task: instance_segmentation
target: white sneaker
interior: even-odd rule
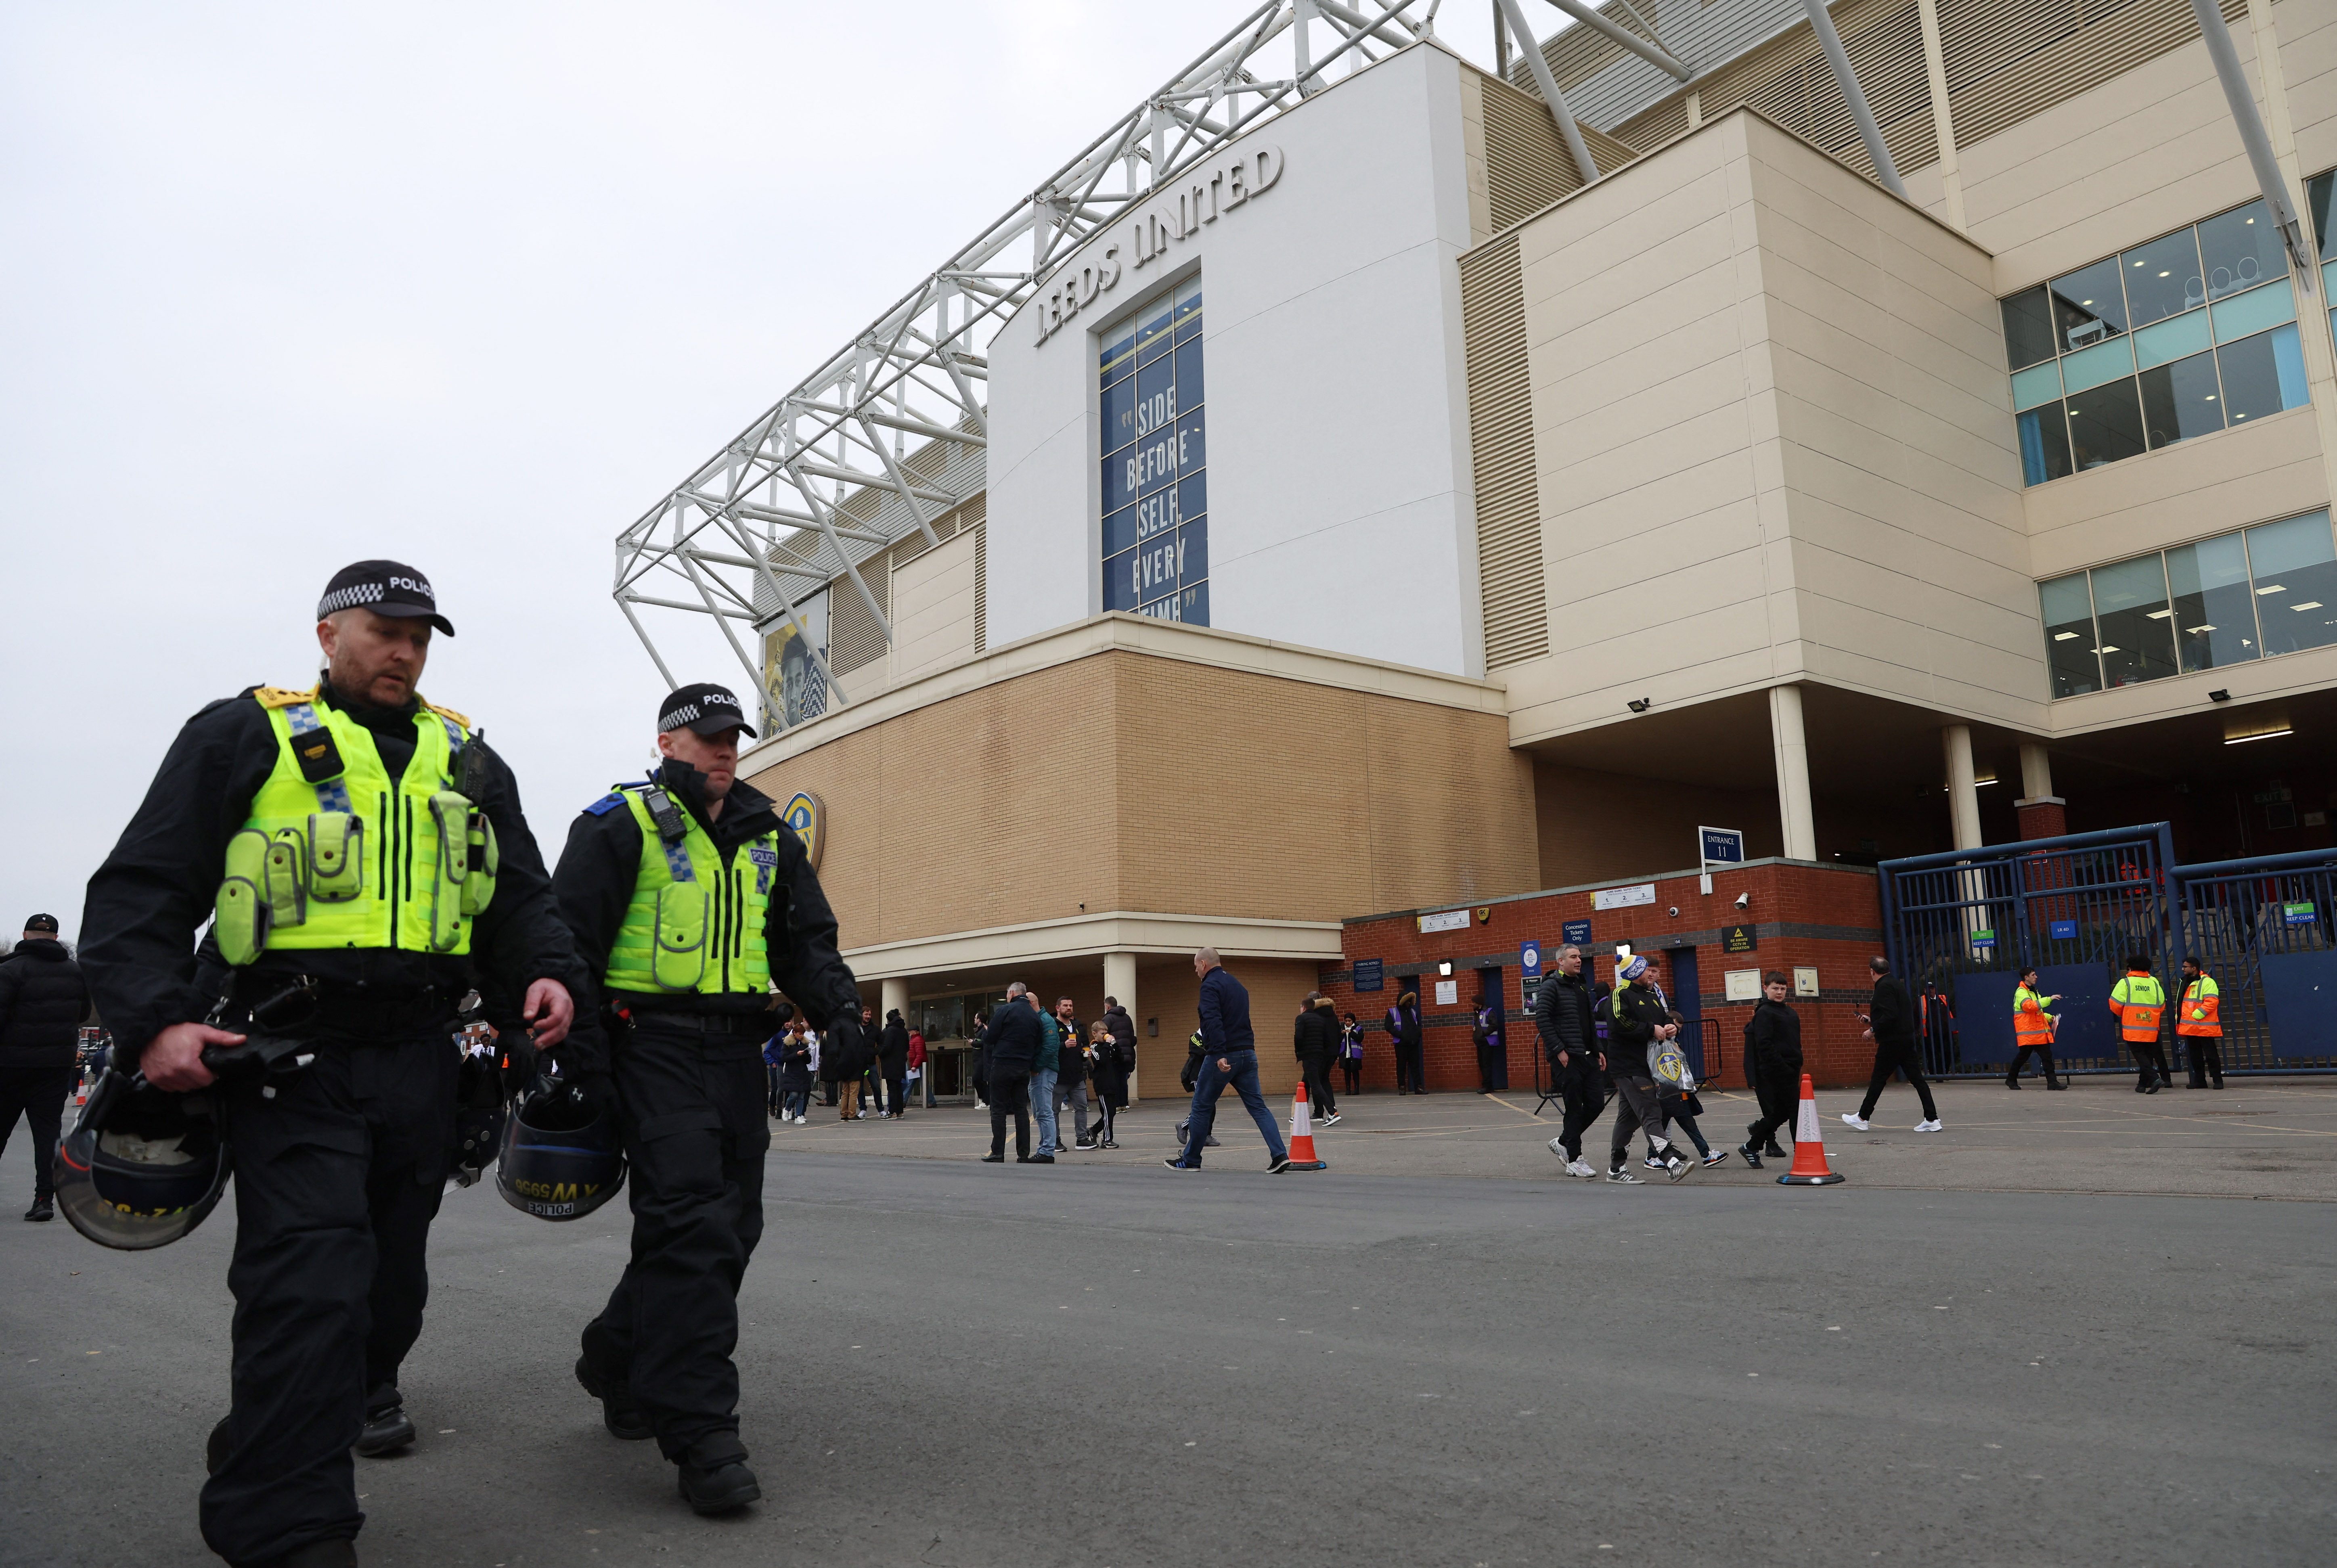
[[[1863,1132],[1870,1130],[1870,1124],[1868,1121],[1854,1113],[1843,1113],[1841,1119],[1844,1123],[1856,1130]]]
[[[1589,1180],[1596,1180],[1599,1173],[1585,1158],[1578,1158],[1567,1166],[1567,1170],[1569,1174],[1578,1178]]]
[[[1923,1121],[1915,1125],[1913,1131],[1920,1132],[1936,1132],[1942,1130],[1942,1123],[1935,1118]]]
[[[1569,1160],[1565,1152],[1561,1140],[1554,1138],[1549,1142],[1547,1146],[1552,1153],[1560,1159],[1570,1171],[1574,1162]]]

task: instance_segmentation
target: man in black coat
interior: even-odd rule
[[[1745,1071],[1762,1113],[1748,1128],[1748,1138],[1738,1151],[1749,1166],[1759,1169],[1763,1152],[1782,1158],[1785,1152],[1775,1142],[1778,1129],[1792,1123],[1799,1104],[1799,1083],[1804,1063],[1799,1014],[1785,1002],[1790,984],[1783,972],[1771,971],[1765,976],[1764,995],[1748,1024]]]
[[[1608,1064],[1595,1034],[1593,997],[1582,976],[1582,955],[1579,945],[1563,945],[1556,954],[1557,973],[1541,988],[1535,1000],[1534,1018],[1544,1049],[1549,1053],[1564,1110],[1561,1133],[1548,1145],[1564,1161],[1569,1175],[1595,1180],[1599,1172],[1581,1156],[1581,1135],[1604,1109],[1603,1079]]]
[[[21,1112],[34,1144],[35,1191],[26,1221],[47,1221],[54,1217],[53,1157],[59,1140],[63,1102],[73,1083],[78,1029],[90,1014],[90,994],[80,969],[59,939],[56,917],[42,913],[27,919],[20,943],[0,965],[0,1152],[4,1152]]]
[[[992,1017],[981,1041],[977,1064],[977,1087],[990,1106],[992,1145],[983,1162],[1003,1162],[1006,1122],[1011,1115],[1015,1128],[1017,1163],[1031,1163],[1030,1078],[1045,1040],[1039,1015],[1024,985],[1017,981],[1009,986],[1008,1000]]]
[[[905,1105],[905,1078],[909,1044],[907,1028],[898,1009],[887,1010],[885,1024],[880,1038],[877,1053],[878,1073],[885,1086],[885,1102],[879,1117],[900,1118]]]
[[[1342,1039],[1334,1000],[1317,992],[1310,992],[1295,1023],[1294,1036],[1295,1049],[1311,1106],[1326,1127],[1341,1120],[1328,1078]]]
[[[1921,1100],[1924,1118],[1913,1130],[1929,1132],[1941,1130],[1935,1105],[1924,1075],[1916,1037],[1917,1023],[1914,1007],[1904,985],[1891,974],[1888,960],[1878,956],[1870,961],[1875,982],[1870,1013],[1861,1015],[1876,1047],[1873,1076],[1858,1113],[1844,1113],[1841,1120],[1858,1131],[1869,1131],[1869,1119],[1894,1070],[1903,1072]]]

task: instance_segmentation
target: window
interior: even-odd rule
[[[2042,582],[2039,584],[2052,694],[2058,698],[2222,667],[2272,655],[2337,644],[2337,540],[2325,510]]]
[[[2261,200],[2100,260],[2000,301],[2025,483],[2039,484],[2303,405],[2307,397],[2294,297],[2279,237]],[[2316,223],[2323,217],[2337,176],[2325,176],[2313,184]],[[2337,281],[2337,253],[2324,247],[2333,281]]]
[[[1201,287],[1196,277],[1139,309],[1133,319],[1105,331],[1100,347],[1103,608],[1208,625],[1206,431]]]

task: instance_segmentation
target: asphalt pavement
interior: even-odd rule
[[[2337,1436],[2329,1405],[2337,1210],[2326,1202],[1706,1181],[1619,1189],[1546,1176],[1265,1175],[1246,1122],[1212,1168],[983,1166],[965,1159],[869,1159],[783,1138],[766,1188],[770,1228],[743,1294],[744,1431],[766,1499],[731,1519],[692,1517],[650,1446],[612,1440],[570,1376],[576,1334],[622,1264],[621,1213],[556,1226],[523,1218],[484,1188],[449,1193],[434,1240],[430,1318],[402,1384],[423,1436],[404,1456],[358,1463],[367,1565],[521,1564],[1297,1564],[2297,1563],[2329,1561]],[[225,1400],[230,1211],[170,1250],[123,1255],[15,1218],[31,1176],[21,1129],[0,1172],[0,1563],[175,1565],[209,1563],[193,1524],[203,1437]]]

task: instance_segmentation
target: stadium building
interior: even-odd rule
[[[661,500],[620,538],[617,600],[657,655],[645,612],[712,613],[763,696],[767,725],[742,770],[797,812],[868,993],[949,1040],[1013,977],[1094,1017],[1109,991],[1138,1017],[1146,1088],[1171,1081],[1193,1023],[1192,948],[1217,946],[1256,997],[1269,1083],[1292,1078],[1276,1023],[1327,984],[1372,1017],[1412,975],[1501,967],[1471,931],[1528,894],[1655,884],[1633,937],[1692,953],[1724,929],[1732,881],[1701,894],[1699,828],[1735,827],[1772,912],[1754,907],[1765,967],[1824,951],[1824,993],[1848,995],[1873,926],[1879,859],[2166,819],[2187,861],[2330,845],[2337,701],[2337,365],[2323,259],[2337,258],[2337,0],[1613,0],[1605,8],[1496,0],[1500,59],[1466,61],[1433,35],[1432,5],[1274,0],[1108,131]],[[1356,995],[1348,934],[1385,928],[1392,910],[1422,939],[1389,955],[1384,995]],[[1470,910],[1440,957],[1429,914]]]

